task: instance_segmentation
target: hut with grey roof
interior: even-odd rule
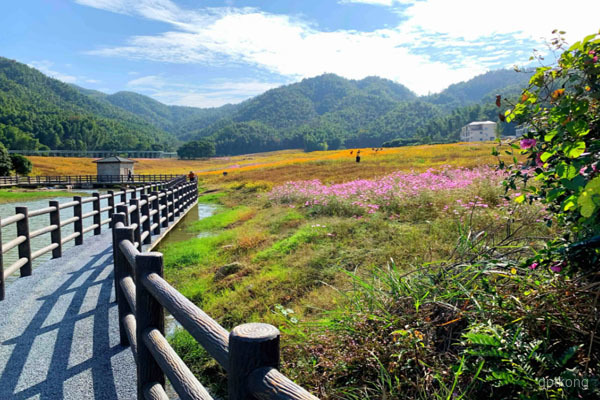
[[[109,157],[93,161],[93,162],[97,164],[97,179],[99,182],[106,181],[111,181],[110,176],[123,176],[127,177],[134,174],[134,164],[137,161],[117,156]]]

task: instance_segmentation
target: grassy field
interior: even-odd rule
[[[228,173],[226,181],[232,181],[239,177],[245,180],[267,180],[275,183],[297,178],[299,168],[303,171],[301,176],[307,176],[314,171],[319,171],[321,179],[334,181],[347,178],[369,177],[394,171],[400,169],[408,169],[413,168],[421,170],[446,164],[458,166],[472,166],[495,162],[490,154],[493,144],[452,144],[447,145],[420,146],[386,149],[376,152],[371,149],[361,149],[361,164],[355,164],[354,159],[357,150],[347,150],[305,153],[297,150],[293,150],[229,157],[213,158],[202,160],[150,159],[136,159],[135,172],[141,174],[183,174],[193,171],[197,174],[220,182],[224,170]],[[95,174],[97,168],[92,159],[83,158],[49,157],[29,157],[34,164],[33,175],[56,175]],[[321,167],[322,163],[327,163],[328,173]]]
[[[36,191],[32,190],[12,189],[0,189],[0,204],[5,203],[9,203],[40,199],[56,197],[70,197],[78,194],[77,193],[65,191]]]
[[[245,322],[268,322],[282,331],[282,371],[322,399],[363,399],[598,398],[597,369],[599,353],[593,346],[594,319],[588,316],[593,293],[556,271],[522,265],[535,252],[543,251],[542,242],[560,234],[549,223],[551,219],[542,205],[513,202],[518,193],[505,194],[501,182],[503,177],[492,168],[498,160],[491,156],[492,144],[453,144],[385,149],[381,152],[363,148],[359,165],[354,160],[356,150],[307,153],[287,151],[199,161],[141,160],[136,166],[137,173],[183,173],[193,169],[199,176],[200,188],[215,190],[199,200],[219,205],[216,214],[189,227],[196,238],[160,247],[165,256],[165,276],[175,287],[228,329]],[[225,375],[188,334],[180,330],[169,340],[204,384],[219,395],[226,393]],[[59,173],[72,170],[73,159],[33,159],[36,173]],[[542,387],[541,380],[585,378],[586,388]]]

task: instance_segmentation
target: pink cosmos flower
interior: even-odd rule
[[[529,149],[535,146],[537,142],[536,141],[535,139],[523,139],[520,141],[520,145],[521,149]]]
[[[560,261],[562,262],[557,262],[553,264],[550,268],[552,271],[557,273],[561,272],[563,267],[564,267],[565,263],[564,261]]]
[[[533,263],[529,266],[529,269],[533,270],[537,268],[539,265],[539,263],[535,262]]]

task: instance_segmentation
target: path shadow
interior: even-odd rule
[[[115,399],[120,398],[115,380],[120,378],[118,370],[114,370],[115,356],[131,349],[120,346],[113,329],[116,324],[116,304],[113,298],[113,279],[112,252],[110,247],[94,255],[82,268],[70,273],[69,277],[51,293],[37,299],[41,304],[28,324],[21,330],[21,334],[3,342],[1,346],[13,346],[12,351],[0,377],[0,399],[61,399],[65,398],[78,399],[92,398],[99,399]],[[135,379],[128,384],[135,387]],[[126,357],[115,357],[122,360]]]

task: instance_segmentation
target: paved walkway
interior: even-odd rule
[[[111,235],[109,230],[82,245],[74,247],[65,252],[62,258],[51,260],[34,270],[32,276],[18,279],[7,286],[6,300],[0,302],[0,399],[136,399],[135,366],[130,348],[119,346],[117,310],[114,298]]]

